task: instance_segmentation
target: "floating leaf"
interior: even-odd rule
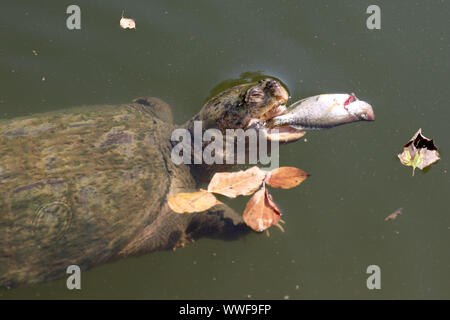
[[[169,207],[174,211],[178,213],[184,213],[201,212],[206,210],[216,205],[222,203],[216,199],[214,195],[205,190],[200,190],[200,191],[189,193],[179,193],[174,196],[169,197],[168,202]]]
[[[309,175],[305,172],[297,168],[293,167],[281,167],[271,171],[267,176],[266,180],[265,180],[268,185],[275,188],[280,188],[287,189],[292,188],[297,186],[305,180]]]
[[[208,186],[208,191],[224,195],[231,198],[234,198],[240,195],[248,195],[252,194],[256,190],[257,190],[265,178],[266,172],[260,169],[256,166],[255,166],[244,171],[233,172],[231,173],[228,172],[216,173],[213,177]]]
[[[217,193],[232,198],[242,195],[249,195],[255,192],[262,184],[262,188],[254,194],[247,204],[243,214],[243,219],[246,224],[255,231],[262,232],[272,226],[277,226],[281,231],[285,231],[280,224],[281,213],[266,188],[266,183],[274,187],[288,189],[296,186],[306,179],[309,175],[303,171],[294,167],[282,167],[269,172],[260,169],[255,166],[244,171],[234,172],[231,173],[227,172],[216,173],[211,180],[207,190],[201,190],[197,192],[189,193],[180,193],[169,198],[168,203],[171,209],[177,213],[196,212],[201,212],[207,210],[215,205],[220,203],[212,193]]]
[[[397,155],[403,165],[413,167],[413,171],[412,175],[414,176],[415,168],[423,169],[438,161],[440,158],[439,152],[432,139],[429,139],[422,135],[421,129],[420,128],[407,144],[404,145],[404,149],[402,153]]]
[[[272,200],[271,196],[268,194],[267,189],[263,186],[260,190],[256,192],[248,202],[244,211],[243,218],[244,222],[251,228],[256,231],[261,232],[272,226],[277,224],[280,220],[280,211]]]
[[[420,166],[423,162],[423,154],[420,154],[420,151],[416,153],[415,154],[414,159],[412,159],[411,155],[409,150],[405,150],[403,153],[403,157],[401,160],[404,165],[408,166],[412,166],[413,170],[412,172],[412,176],[414,176],[415,172],[415,169]]]
[[[385,218],[384,220],[387,221],[393,220],[397,218],[397,216],[402,214],[403,210],[403,208],[400,208],[396,210]]]
[[[120,22],[120,26],[124,29],[135,29],[136,27],[136,25],[134,20],[130,18],[124,18],[123,13],[124,15],[124,11],[122,11],[122,16]]]
[[[281,214],[278,208],[274,202],[272,197],[268,192],[266,188],[264,188],[265,190],[265,196],[267,204],[270,207],[275,211],[278,216],[281,216]]]

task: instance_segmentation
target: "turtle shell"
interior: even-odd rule
[[[77,264],[83,269],[110,259],[122,248],[143,228],[155,219],[164,202],[170,186],[170,176],[167,169],[166,157],[170,155],[170,134],[172,130],[170,108],[159,99],[141,99],[132,104],[92,106],[40,114],[34,116],[0,121],[0,260],[0,286],[13,286],[20,283],[41,282],[61,275],[61,271],[71,264]],[[46,268],[50,261],[52,266],[60,267]]]

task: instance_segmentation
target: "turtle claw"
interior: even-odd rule
[[[280,223],[278,223],[274,225],[276,227],[282,232],[284,233],[285,231],[283,227],[282,227]],[[280,221],[281,223],[281,220]]]

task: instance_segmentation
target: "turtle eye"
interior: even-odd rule
[[[249,104],[254,105],[261,104],[264,100],[265,93],[264,92],[260,87],[253,87],[248,90],[245,98],[245,102]]]

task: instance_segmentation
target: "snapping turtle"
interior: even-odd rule
[[[204,235],[227,237],[248,230],[237,213],[223,204],[214,207],[206,212],[180,215],[171,211],[166,202],[169,195],[196,188],[200,176],[211,168],[206,165],[175,165],[171,160],[171,151],[174,145],[170,138],[174,128],[170,106],[156,98],[139,98],[129,104],[114,106],[109,105],[77,108],[0,121],[0,287],[10,287],[49,280],[63,276],[67,267],[74,264],[85,270],[102,263],[120,258],[183,245],[188,240]],[[289,111],[284,106],[288,99],[288,93],[277,80],[267,79],[258,82],[243,84],[224,91],[208,101],[197,115],[183,126],[192,133],[193,121],[201,121],[204,129],[215,128],[222,130],[252,127],[266,131],[268,139],[278,139],[273,128],[279,128],[283,135],[282,141],[289,142],[297,140],[305,128],[299,127],[298,110]],[[271,124],[277,116],[284,116],[283,121]],[[287,115],[291,116],[292,128],[286,119]],[[356,121],[361,119],[348,118],[341,121]]]

